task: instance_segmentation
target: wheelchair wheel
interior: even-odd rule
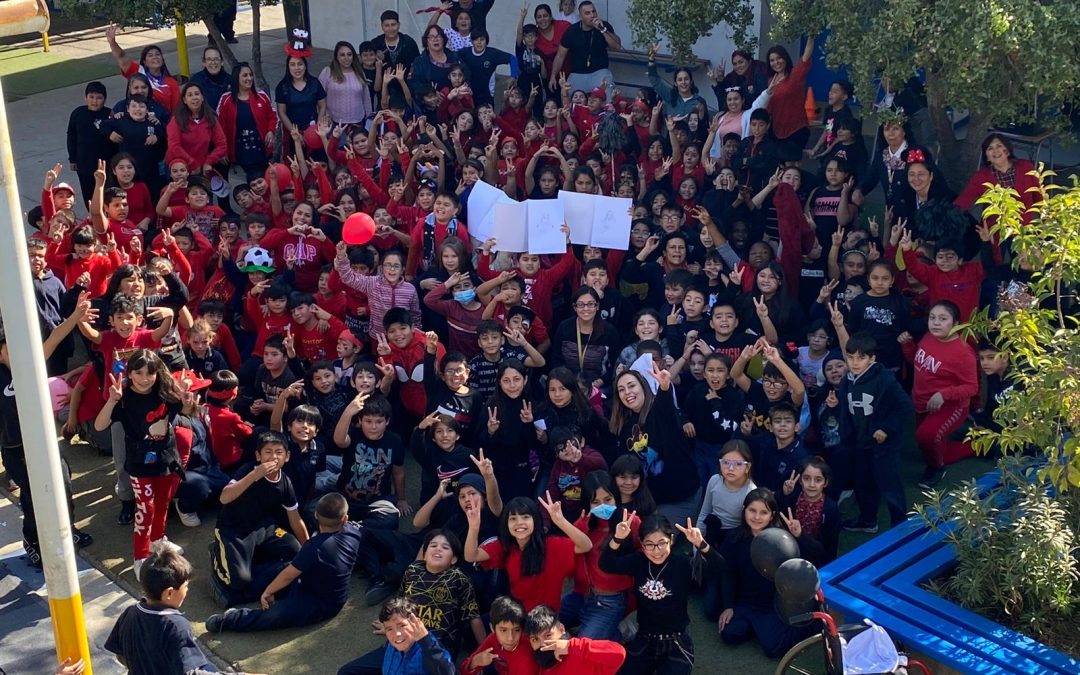
[[[832,672],[826,655],[822,634],[818,633],[807,638],[798,643],[789,650],[780,661],[775,671],[775,675],[820,675]]]

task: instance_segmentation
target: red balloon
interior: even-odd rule
[[[272,163],[265,172],[265,179],[268,183],[273,180],[276,180],[280,191],[292,188],[293,182],[293,177],[290,169],[287,165],[278,163]]]
[[[345,242],[351,245],[359,245],[367,243],[373,238],[376,228],[376,224],[369,214],[358,212],[349,216],[344,222],[342,232],[342,237]]]

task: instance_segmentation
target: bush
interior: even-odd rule
[[[946,493],[931,493],[927,502],[915,509],[933,531],[943,533],[956,552],[957,566],[951,576],[937,583],[937,592],[970,610],[1002,620],[1017,629],[1039,637],[1070,616],[1079,600],[1076,583],[1080,569],[1076,557],[1075,514],[1070,513],[1069,502],[1055,498],[1052,488],[1032,470],[1023,470],[1013,462],[1004,461],[1001,469],[1002,485],[983,496],[974,481],[964,484]]]

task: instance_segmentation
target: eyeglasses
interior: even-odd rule
[[[762,380],[761,382],[762,386],[767,387],[778,387],[783,386],[787,383],[782,380]]]
[[[221,63],[223,59],[219,58],[206,58],[203,60],[207,63]]]
[[[598,305],[596,302],[577,302],[573,305],[579,309],[596,309]]]
[[[658,542],[643,542],[642,545],[645,550],[650,551],[665,550],[669,548],[672,543],[668,540],[662,540]]]
[[[721,460],[720,463],[721,467],[727,469],[735,469],[742,468],[748,465],[749,462],[742,460]]]
[[[462,366],[463,367],[451,368],[447,368],[443,370],[446,375],[463,375],[466,371],[466,367]]]
[[[383,263],[383,268],[389,270],[397,270],[402,269],[403,266],[399,263]]]

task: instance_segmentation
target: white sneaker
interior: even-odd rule
[[[133,570],[136,580],[141,582],[140,573],[141,575],[141,568],[145,560],[135,560],[133,564]]]
[[[845,490],[839,495],[838,505],[849,499],[853,497],[853,490]]]
[[[196,512],[186,513],[180,510],[179,504],[178,500],[173,500],[177,513],[182,524],[187,527],[197,527],[201,525],[201,520],[199,516]]]
[[[182,556],[184,553],[184,549],[180,546],[172,542],[164,535],[161,539],[151,542],[151,549],[159,547],[171,550],[177,554]]]

